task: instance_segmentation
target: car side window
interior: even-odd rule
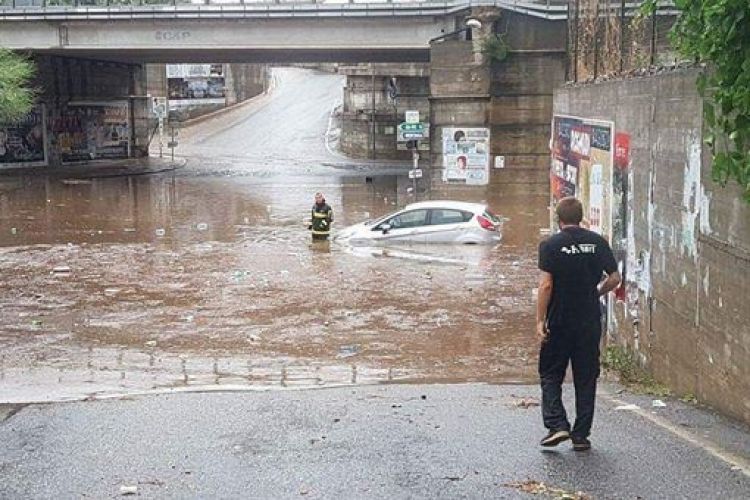
[[[462,223],[470,220],[474,215],[470,212],[451,209],[433,209],[431,212],[430,224],[434,225]]]
[[[411,228],[426,225],[427,221],[427,210],[421,209],[423,210],[416,210],[405,212],[385,220],[380,224],[378,225],[377,229],[382,229],[382,226],[386,225],[390,225],[392,229]]]

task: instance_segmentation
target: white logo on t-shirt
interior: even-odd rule
[[[569,255],[578,254],[596,254],[596,244],[580,244],[576,245],[574,244],[569,247],[563,246],[560,251]]]

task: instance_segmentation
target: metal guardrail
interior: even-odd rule
[[[410,16],[450,15],[475,7],[498,7],[537,17],[552,19],[567,19],[567,0],[436,0],[421,1],[407,0],[393,0],[380,2],[369,0],[362,2],[355,0],[337,4],[342,0],[326,1],[287,1],[283,0],[267,1],[243,0],[193,0],[189,2],[182,0],[2,0],[0,6],[0,21],[60,20],[99,20],[173,18],[186,19],[219,18],[317,17]]]
[[[0,21],[73,20],[173,19],[260,18],[287,17],[363,17],[368,16],[383,17],[449,15],[477,7],[494,7],[548,20],[567,20],[569,13],[569,0],[338,0],[148,0],[0,0]],[[663,0],[658,3],[657,15],[674,15],[678,13],[671,0]],[[642,1],[624,3],[629,16],[634,15]],[[621,5],[621,0],[610,0],[614,4]]]

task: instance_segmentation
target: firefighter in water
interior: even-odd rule
[[[315,203],[312,208],[311,213],[311,222],[308,227],[311,231],[313,240],[327,240],[330,234],[331,226],[333,222],[333,210],[326,202],[322,193],[319,192],[315,194]]]

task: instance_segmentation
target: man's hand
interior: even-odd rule
[[[598,287],[598,292],[600,296],[604,296],[616,288],[620,284],[621,280],[621,276],[619,272],[615,271],[607,276],[607,277]]]
[[[536,332],[540,344],[546,342],[548,338],[549,332],[546,325],[546,321],[537,321]]]

